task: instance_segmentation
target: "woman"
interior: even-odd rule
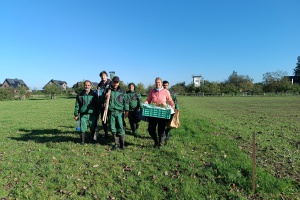
[[[164,89],[162,85],[163,80],[159,77],[158,76],[155,80],[155,88],[151,90],[146,101],[145,100],[145,104],[151,103],[156,105],[160,105],[161,104],[165,105],[169,104],[174,110],[174,103],[170,94],[168,90]],[[148,131],[150,135],[154,141],[154,147],[160,147],[162,146],[165,139],[165,129],[168,119],[159,118],[153,117],[149,117]],[[156,130],[156,126],[158,130],[158,137],[156,131]]]

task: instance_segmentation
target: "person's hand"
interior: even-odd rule
[[[129,114],[129,111],[125,111],[125,118],[127,118]]]
[[[78,119],[78,116],[74,116],[75,121],[79,120]]]

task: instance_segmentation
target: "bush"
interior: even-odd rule
[[[0,98],[1,102],[3,100],[13,100],[14,98],[14,90],[10,88],[0,88]]]

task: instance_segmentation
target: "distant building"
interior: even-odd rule
[[[51,79],[43,88],[44,89],[47,85],[52,84],[54,84],[61,88],[62,90],[66,90],[67,88],[67,83],[65,81],[55,80]]]
[[[93,87],[91,88],[96,90],[98,85],[98,82],[91,82],[92,86]],[[84,81],[81,82],[77,82],[73,87],[78,88],[81,86],[82,83],[82,86]]]
[[[287,78],[290,82],[291,80],[292,85],[293,84],[295,83],[300,84],[300,76],[285,76],[285,78]]]
[[[0,86],[3,88],[16,88],[19,86],[17,85],[23,86],[28,88],[28,87],[23,80],[15,78],[16,79],[7,79],[9,78],[5,79],[2,85]]]
[[[194,87],[200,87],[201,83],[202,76],[200,75],[192,75]]]

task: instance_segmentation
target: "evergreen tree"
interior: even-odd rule
[[[298,61],[296,64],[296,66],[294,70],[294,76],[300,76],[300,57],[299,55],[297,59]]]

